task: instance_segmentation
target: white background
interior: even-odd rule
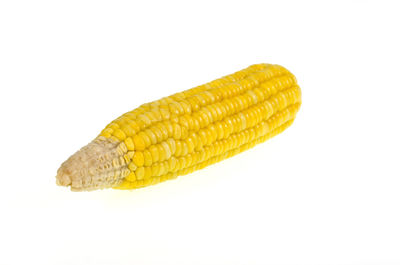
[[[1,135],[0,238],[0,264],[101,264],[400,264],[400,171],[399,166],[400,28],[399,7],[395,1],[197,1],[6,1],[0,1],[0,95]],[[97,135],[108,122],[142,103],[181,91],[260,62],[282,64],[296,75],[303,92],[303,105],[294,124],[281,135],[242,154],[198,172],[155,186],[133,191],[104,190],[95,192],[75,193],[55,184],[56,170],[66,158]]]

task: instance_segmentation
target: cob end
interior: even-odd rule
[[[72,191],[86,191],[113,187],[119,185],[127,174],[129,174],[129,171],[123,157],[127,150],[124,144],[104,137],[98,137],[87,145],[82,148],[65,161],[57,171],[56,181],[57,185],[70,187]]]

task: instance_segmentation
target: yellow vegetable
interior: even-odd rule
[[[288,70],[278,65],[258,64],[205,84],[143,105],[121,116],[107,125],[97,138],[77,152],[61,165],[56,177],[58,185],[70,186],[72,191],[82,191],[106,188],[131,189],[147,186],[187,174],[237,154],[280,133],[291,125],[301,105],[301,92],[294,76]]]

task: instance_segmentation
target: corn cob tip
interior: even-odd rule
[[[56,181],[57,185],[70,187],[72,191],[86,191],[107,188],[115,186],[121,183],[125,175],[121,173],[128,166],[116,161],[120,161],[120,156],[124,153],[119,142],[104,138],[100,136],[82,148],[65,161],[57,171]]]
[[[56,179],[56,184],[60,186],[70,186],[71,184],[71,177],[67,174],[63,173],[65,172],[61,172],[57,174]]]

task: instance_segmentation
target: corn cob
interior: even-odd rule
[[[237,154],[280,133],[291,125],[301,105],[301,92],[294,76],[287,70],[279,65],[257,64],[203,85],[142,105],[111,122],[94,140],[73,155],[61,165],[56,175],[57,185],[70,186],[73,191],[93,190],[102,188],[133,189],[155,184],[187,174]]]

